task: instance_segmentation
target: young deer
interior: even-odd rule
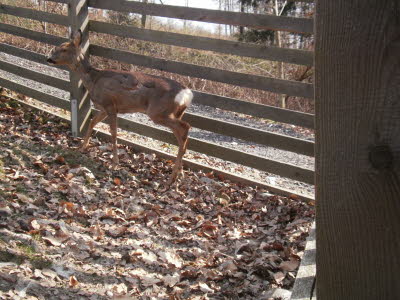
[[[183,174],[182,167],[182,158],[186,151],[190,125],[181,119],[186,109],[191,103],[193,96],[192,92],[176,81],[138,72],[130,72],[114,70],[100,70],[91,66],[88,60],[84,58],[81,49],[82,32],[78,31],[69,42],[64,43],[54,49],[47,62],[53,65],[67,65],[71,71],[77,72],[89,94],[94,105],[100,112],[91,120],[81,148],[83,150],[87,148],[91,135],[96,124],[108,117],[110,121],[110,128],[113,150],[113,166],[119,163],[117,151],[117,113],[132,113],[139,112],[147,114],[153,122],[170,128],[178,141],[179,149],[174,168],[168,184],[173,184],[179,173]]]

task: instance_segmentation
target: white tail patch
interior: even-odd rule
[[[191,90],[186,88],[186,89],[181,90],[175,97],[174,102],[175,100],[175,103],[181,106],[185,105],[188,107],[191,103],[193,98],[193,94]]]

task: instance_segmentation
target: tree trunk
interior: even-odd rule
[[[277,75],[279,79],[284,79],[284,66],[282,62],[278,62],[277,65]],[[276,46],[278,47],[282,47],[281,33],[280,31],[276,31],[275,33],[276,39]],[[281,105],[282,108],[286,108],[286,97],[284,94],[280,94],[279,97]],[[279,4],[278,0],[275,0],[275,14],[278,16],[280,16]]]
[[[147,27],[146,26],[147,15],[143,14],[141,18],[141,27],[143,28]],[[142,0],[143,3],[148,3],[148,0]]]

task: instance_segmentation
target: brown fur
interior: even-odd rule
[[[81,41],[81,32],[77,32],[72,40],[55,48],[47,62],[56,65],[66,65],[73,71],[78,73],[90,95],[91,99],[95,106],[100,111],[91,121],[83,143],[82,150],[88,146],[91,134],[96,124],[106,118],[110,118],[110,129],[113,147],[113,162],[114,166],[118,164],[117,145],[116,141],[117,133],[117,113],[133,113],[138,112],[147,114],[155,123],[165,126],[171,129],[178,141],[179,149],[175,165],[169,183],[174,182],[182,167],[182,159],[187,147],[188,132],[190,128],[189,124],[180,119],[187,108],[187,104],[179,105],[174,101],[177,94],[186,88],[176,81],[161,77],[146,74],[139,72],[130,72],[114,70],[100,70],[91,66],[81,53],[80,45]]]

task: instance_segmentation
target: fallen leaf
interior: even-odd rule
[[[114,184],[119,186],[120,184],[121,186],[122,182],[120,178],[116,177],[113,179]]]
[[[172,287],[176,285],[180,280],[180,278],[179,274],[175,273],[174,275],[168,275],[164,276],[163,280],[164,284],[170,287]]]
[[[293,271],[297,269],[300,263],[299,261],[294,258],[292,258],[288,261],[283,261],[279,266],[279,268],[285,271]]]
[[[278,273],[274,273],[274,278],[277,284],[280,284],[283,280],[285,278],[285,274],[282,272],[276,272]]]
[[[199,287],[202,292],[208,293],[212,293],[215,291],[213,290],[205,283],[199,283]]]
[[[74,287],[78,285],[79,283],[75,276],[70,276],[69,281],[69,285],[70,287]]]

